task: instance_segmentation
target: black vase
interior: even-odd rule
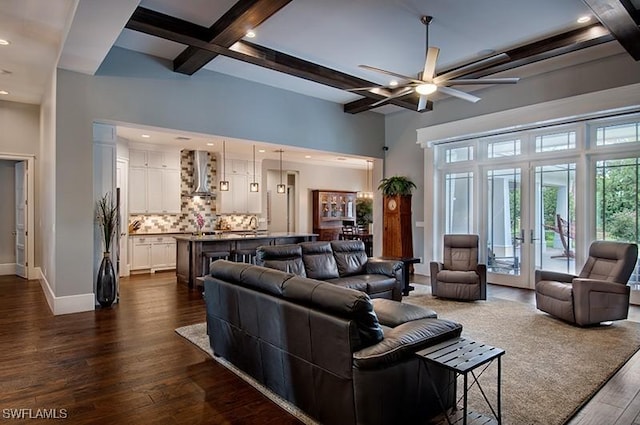
[[[98,303],[103,307],[110,307],[115,300],[116,294],[116,278],[113,264],[110,257],[110,253],[105,252],[98,272],[96,290],[97,294],[96,294]]]

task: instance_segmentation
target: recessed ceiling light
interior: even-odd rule
[[[192,139],[189,137],[182,136],[178,136],[174,139],[176,140],[183,141],[188,141]]]
[[[142,134],[141,137],[144,138],[150,138],[151,136],[147,134]]]
[[[214,146],[214,143],[209,143],[211,142],[205,144],[208,146]]]
[[[259,149],[258,152],[261,153],[265,153],[265,149]]]
[[[389,82],[389,86],[394,87],[398,85],[398,81],[394,80],[392,80]]]
[[[11,71],[4,69],[0,69],[0,75],[8,75],[12,74],[12,71]]]
[[[310,155],[305,155],[305,158],[308,159],[312,158],[312,156]]]
[[[9,41],[5,39],[0,39],[0,45],[4,45],[5,46],[10,44],[10,41]]]
[[[337,157],[337,160],[340,161],[346,161],[346,158],[342,157]]]
[[[256,35],[254,31],[252,30],[250,30],[246,32],[246,37],[250,38],[254,38]]]
[[[8,95],[9,93],[8,91],[4,90],[0,90],[0,95]]]
[[[577,19],[578,24],[579,23],[585,23],[590,21],[591,20],[591,16],[582,16]]]

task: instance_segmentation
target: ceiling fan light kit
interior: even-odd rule
[[[362,68],[404,80],[404,83],[391,84],[387,86],[361,87],[347,90],[355,92],[366,90],[384,96],[382,100],[376,102],[370,106],[377,106],[387,103],[391,100],[408,95],[414,91],[420,95],[416,111],[421,111],[425,109],[429,100],[427,96],[437,92],[474,103],[478,102],[481,98],[449,86],[458,85],[501,84],[516,84],[520,78],[460,79],[455,78],[473,73],[488,66],[508,61],[510,57],[505,53],[495,55],[456,69],[441,75],[435,75],[437,61],[440,49],[436,47],[429,47],[429,25],[433,18],[429,16],[421,16],[420,21],[426,26],[426,55],[423,69],[416,78],[411,77],[390,71],[366,65],[358,65]],[[385,96],[383,88],[391,94]]]

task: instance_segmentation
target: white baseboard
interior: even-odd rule
[[[3,263],[5,264],[0,264],[0,275],[15,275],[16,267],[16,263]]]
[[[93,293],[58,297],[56,297],[49,283],[40,270],[40,275],[39,280],[44,294],[50,309],[54,315],[59,315],[90,311],[95,310],[95,297]]]

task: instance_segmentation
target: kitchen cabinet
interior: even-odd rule
[[[249,192],[249,185],[254,179],[253,172],[253,162],[244,160],[227,160],[227,165],[226,178],[230,184],[230,191],[219,191],[217,194],[217,206],[216,208],[219,213],[250,213],[257,214],[261,213],[262,201],[262,192]],[[261,182],[261,175],[255,174],[255,181],[260,183],[260,189],[263,190]],[[258,170],[258,162],[256,162],[256,170]],[[218,177],[222,180],[222,174]]]
[[[149,269],[151,268],[151,240],[147,237],[132,237],[130,251],[131,252],[130,267],[130,271]]]
[[[355,225],[356,216],[355,209],[356,192],[342,191],[336,191],[312,190],[313,206],[313,232],[319,235],[319,240],[334,240],[338,239],[343,225]]]
[[[130,250],[131,254],[130,263],[130,267],[131,271],[148,270],[154,272],[158,270],[171,269],[175,268],[176,264],[176,240],[170,236],[132,236]]]
[[[153,237],[151,247],[151,267],[152,271],[175,268],[176,264],[176,240],[172,237],[165,236],[163,237]]]
[[[130,149],[129,193],[129,213],[136,214],[158,213],[163,214],[181,214],[181,197],[180,156],[180,152],[149,151]]]

